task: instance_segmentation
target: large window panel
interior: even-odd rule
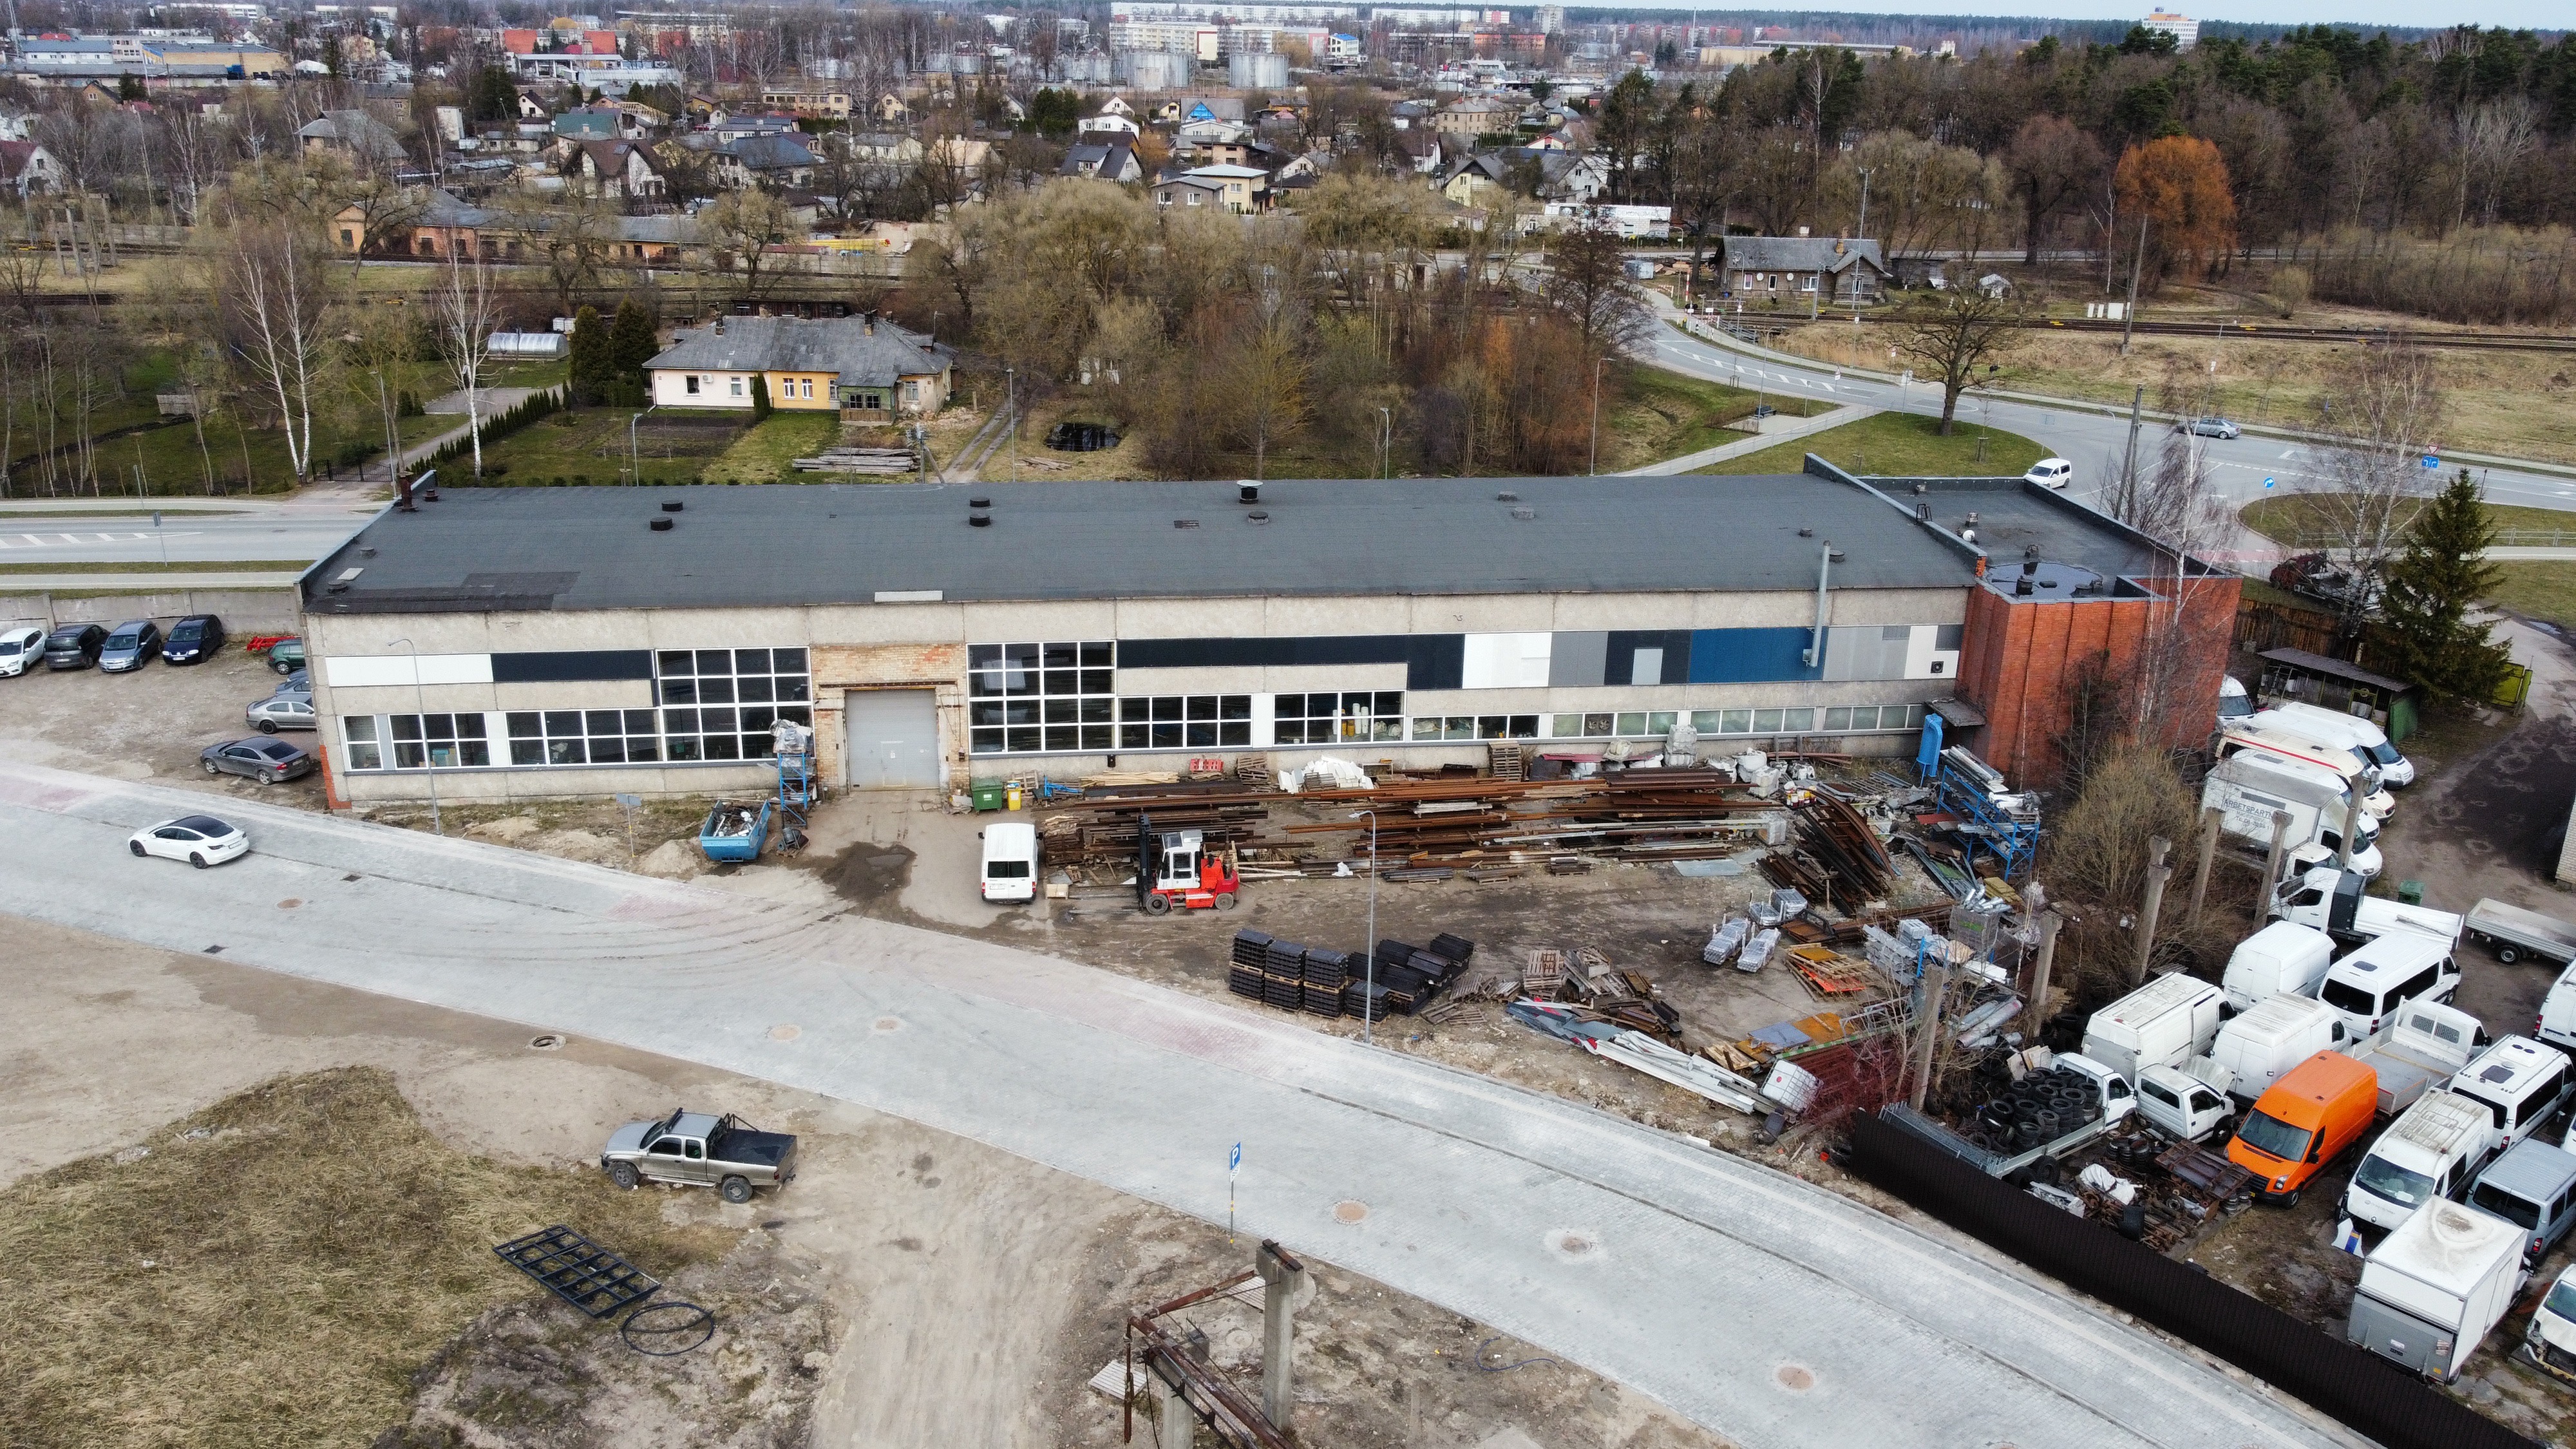
[[[969,646],[968,702],[969,748],[975,754],[1106,752],[1118,747],[1113,674],[1114,644],[1107,641],[1061,641],[1057,642],[973,644]]]
[[[656,657],[657,685],[663,707],[659,738],[649,744],[628,724],[635,711],[585,711],[582,729],[563,733],[567,741],[577,734],[589,763],[677,762],[764,759],[773,753],[774,726],[781,718],[811,727],[809,655],[804,648],[771,647],[660,652]],[[557,752],[555,728],[547,724],[548,751]],[[591,716],[608,716],[595,730]]]

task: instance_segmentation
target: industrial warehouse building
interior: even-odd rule
[[[354,804],[438,794],[449,799],[745,791],[764,785],[772,725],[783,717],[814,727],[819,779],[831,786],[947,786],[1010,775],[1183,767],[1194,759],[1265,751],[1281,770],[1322,754],[1418,765],[1484,761],[1489,741],[1521,741],[1536,754],[1646,753],[1686,719],[1709,751],[1746,747],[1910,756],[1928,709],[2011,774],[2049,773],[2075,671],[2125,672],[2164,639],[2172,690],[2207,732],[2236,602],[2236,581],[2017,478],[1860,482],[1813,458],[1802,475],[1219,483],[839,484],[761,487],[460,489],[380,516],[305,575],[300,588],[332,787]]]

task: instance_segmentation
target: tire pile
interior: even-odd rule
[[[1984,1150],[2008,1155],[2028,1151],[2055,1140],[2100,1117],[2102,1109],[2094,1081],[2068,1068],[2054,1066],[2031,1075],[1987,1103],[1959,1135]]]

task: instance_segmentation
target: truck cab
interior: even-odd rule
[[[2273,918],[2322,931],[2347,950],[2396,929],[2410,930],[2449,942],[2457,942],[2465,925],[2459,914],[2372,897],[2365,892],[2369,881],[2358,871],[2341,871],[2327,864],[2290,875],[2275,890],[2270,913]]]
[[[2226,1127],[2235,1117],[2227,1085],[2180,1068],[2152,1065],[2141,1072],[2137,1084],[2137,1111],[2146,1121],[2175,1141],[2196,1142],[2206,1140]]]

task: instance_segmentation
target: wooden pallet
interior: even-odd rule
[[[1551,998],[1564,982],[1567,970],[1566,953],[1560,949],[1544,948],[1531,951],[1530,962],[1523,972],[1522,989],[1525,995],[1542,1000]]]
[[[1821,945],[1801,945],[1788,948],[1782,955],[1810,994],[1820,999],[1834,999],[1876,989],[1880,984],[1875,972],[1866,963],[1842,956]]]

